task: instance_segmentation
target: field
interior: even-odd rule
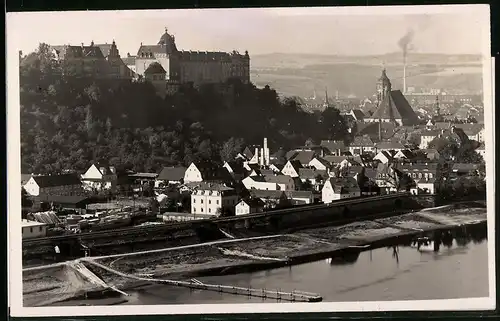
[[[375,83],[379,76],[385,59],[385,66],[394,89],[402,88],[402,78],[403,72],[402,63],[399,55],[383,57],[345,57],[322,55],[299,55],[273,54],[253,57],[251,63],[251,80],[259,87],[269,85],[280,93],[288,96],[311,97],[315,90],[319,96],[324,95],[325,88],[329,89],[330,96],[335,96],[337,89],[340,96],[346,97],[351,94],[361,98],[372,96]],[[409,57],[407,72],[407,86],[450,89],[466,91],[477,91],[482,89],[482,81],[480,59],[474,56],[468,57],[452,57],[440,55],[432,55],[430,56],[421,56]]]

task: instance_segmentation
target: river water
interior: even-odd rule
[[[400,246],[389,248],[381,248],[361,253],[355,262],[338,264],[331,260],[323,260],[295,266],[259,272],[233,275],[202,277],[198,280],[208,283],[287,291],[298,290],[317,293],[323,297],[323,301],[368,301],[401,300],[442,299],[485,297],[489,295],[488,276],[487,239],[463,242],[454,241],[451,246],[441,246],[438,252],[419,252],[416,248]],[[131,305],[184,304],[245,303],[276,303],[275,299],[250,298],[243,296],[207,291],[193,290],[161,285],[152,285],[128,291],[130,295],[123,304]]]

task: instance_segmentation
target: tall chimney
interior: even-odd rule
[[[269,166],[270,160],[269,150],[266,136],[264,139],[263,145],[264,147],[264,162],[266,166]]]
[[[406,71],[407,59],[407,55],[405,51],[403,54],[403,94],[406,94]]]
[[[254,156],[256,160],[256,163],[259,164],[259,148],[257,147],[255,147],[255,152]]]
[[[260,165],[263,166],[265,165],[265,160],[264,162],[265,156],[265,150],[263,146],[261,149],[261,151],[259,161]]]

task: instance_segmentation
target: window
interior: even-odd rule
[[[40,232],[42,232],[42,226],[40,226],[39,229]]]
[[[209,213],[211,213],[211,208],[209,208]]]
[[[430,179],[433,178],[433,174],[431,173],[429,173],[428,176]]]
[[[33,229],[34,228],[30,227],[30,233],[33,233]]]
[[[193,207],[193,212],[196,213],[196,209],[197,208]]]
[[[216,200],[216,204],[219,205],[219,200]]]
[[[201,199],[201,204],[203,204],[203,199]]]
[[[211,200],[208,200],[208,204],[211,204]]]
[[[203,212],[203,208],[201,208],[201,212]]]
[[[193,199],[193,203],[196,203],[196,199],[194,197]]]

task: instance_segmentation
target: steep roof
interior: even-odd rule
[[[52,175],[42,176],[33,176],[33,178],[39,187],[43,188],[48,187],[65,186],[72,185],[80,185],[81,183],[80,179],[76,174],[73,173],[69,174]]]
[[[365,115],[361,109],[353,109],[352,112],[356,120],[363,120],[365,117]]]
[[[405,148],[404,145],[398,142],[387,141],[384,141],[380,142],[375,145],[377,149],[389,149],[387,150],[396,149],[403,149]]]
[[[358,192],[361,190],[360,189],[356,180],[352,177],[344,177],[336,178],[330,177],[329,181],[335,192],[336,193],[343,193],[341,194],[352,192]]]
[[[104,57],[108,57],[112,46],[112,44],[96,44],[97,47],[100,48],[101,52],[102,53]]]
[[[271,199],[278,199],[282,197],[283,196],[285,196],[284,191],[276,190],[264,190],[252,189],[248,191],[251,195],[253,197],[264,199],[268,198]]]
[[[377,119],[391,119],[389,120],[401,119],[404,125],[418,124],[418,117],[400,90],[392,90],[384,98],[374,113],[370,118]]]
[[[350,146],[353,147],[374,147],[374,143],[370,137],[366,135],[364,136],[356,136]]]
[[[327,177],[328,175],[326,170],[317,170],[309,168],[303,168],[299,169],[299,177],[302,179],[314,179],[319,175],[323,177]]]
[[[144,72],[144,74],[166,74],[166,72],[165,70],[160,63],[156,62],[154,62],[150,64]]]
[[[158,45],[162,46],[164,48],[164,52],[168,54],[170,54],[178,52],[175,42],[175,37],[169,34],[166,28],[164,33],[160,38],[158,42]]]
[[[186,167],[164,167],[157,177],[158,180],[173,181],[179,181],[183,179],[186,171]]]
[[[130,56],[122,58],[122,62],[123,61],[125,65],[129,66],[130,65],[135,65],[136,57],[137,56]]]
[[[279,184],[286,184],[291,182],[289,181],[294,181],[292,180],[294,179],[289,176],[285,175],[265,175],[263,179],[267,182]]]
[[[239,202],[245,202],[248,206],[253,207],[262,207],[265,205],[263,201],[259,198],[246,198],[248,199],[243,199]]]
[[[322,140],[320,144],[322,146],[326,148],[332,153],[340,149],[340,150],[344,150],[345,149],[345,145],[343,141],[324,140]]]
[[[291,159],[294,161],[298,161],[303,165],[307,165],[316,155],[317,154],[313,151],[300,151]]]

